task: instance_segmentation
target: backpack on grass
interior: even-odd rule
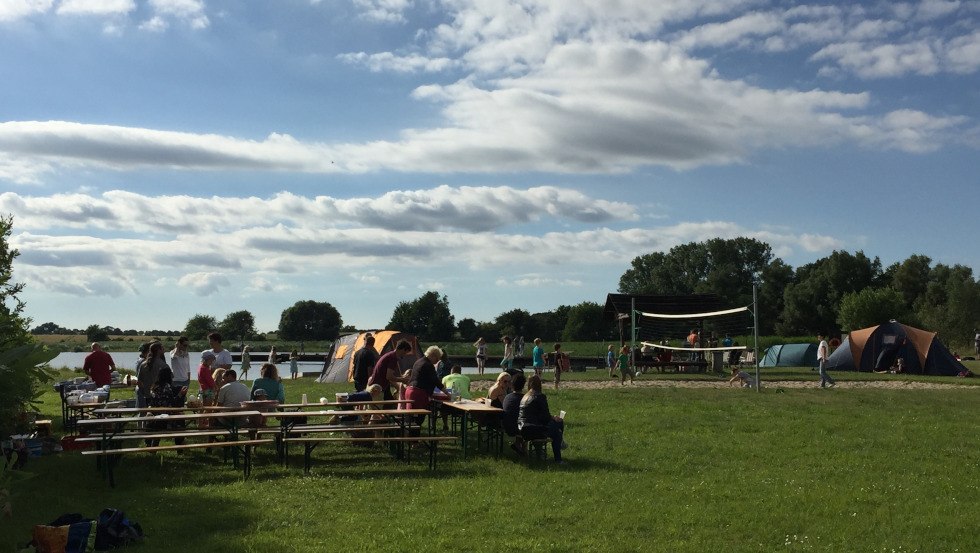
[[[138,522],[128,520],[122,510],[107,508],[102,511],[99,516],[95,544],[95,550],[100,551],[117,548],[142,541],[144,535],[141,527]]]

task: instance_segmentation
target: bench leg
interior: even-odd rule
[[[243,447],[243,456],[244,478],[247,481],[249,477],[251,472],[251,460],[252,446],[247,445]]]

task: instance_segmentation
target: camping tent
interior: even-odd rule
[[[827,368],[833,370],[853,370],[865,372],[889,368],[897,358],[901,357],[906,367],[905,373],[954,376],[965,369],[940,342],[935,333],[904,325],[893,320],[884,324],[850,332],[844,342],[828,359]]]
[[[760,367],[813,367],[817,366],[817,344],[811,343],[797,343],[795,344],[785,344],[772,346],[766,350],[764,357],[760,363]]]
[[[400,361],[402,370],[409,370],[419,356],[419,348],[416,336],[398,331],[386,330],[379,331],[354,333],[341,336],[336,340],[326,358],[322,372],[317,381],[321,383],[353,382],[353,354],[363,347],[365,337],[370,334],[375,337],[374,348],[382,355],[394,350],[396,344],[401,340],[407,340],[413,347],[413,353],[404,357]]]

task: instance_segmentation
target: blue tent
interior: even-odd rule
[[[760,363],[760,367],[813,367],[817,366],[817,344],[813,343],[798,344],[790,344],[774,345],[767,349]]]

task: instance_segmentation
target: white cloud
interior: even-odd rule
[[[417,287],[419,290],[432,291],[444,290],[447,286],[443,283],[438,281],[427,281],[429,282],[420,283]]]
[[[513,286],[527,288],[543,288],[566,287],[582,287],[582,280],[570,279],[559,279],[535,273],[530,274],[521,275],[511,279],[503,278],[497,279],[495,283],[499,287],[509,287]]]
[[[363,52],[339,54],[337,58],[346,63],[354,65],[363,65],[373,72],[392,71],[399,73],[428,72],[440,72],[457,66],[458,62],[450,58],[444,57],[433,58],[417,54],[403,55],[398,55],[388,52],[369,54]]]
[[[322,228],[325,222],[341,230],[353,226],[375,227],[394,231],[461,230],[483,232],[514,224],[537,221],[544,217],[590,224],[637,219],[636,210],[628,203],[591,197],[575,190],[550,185],[520,189],[509,187],[451,187],[443,185],[432,189],[387,192],[380,196],[343,199],[321,196],[311,199],[284,192],[267,199],[226,197],[220,199],[222,209],[216,213],[201,199],[188,196],[148,196],[120,190],[107,191],[99,196],[81,193],[46,196],[27,196],[9,192],[0,194],[0,212],[15,213],[20,229],[50,228],[53,223],[64,228],[101,229],[162,236],[175,236],[196,231],[203,216],[207,217],[209,229],[220,232],[268,225],[273,222],[297,228]]]
[[[11,246],[22,251],[17,261],[18,275],[26,274],[33,290],[98,295],[135,294],[140,281],[174,283],[204,297],[232,287],[232,281],[248,283],[246,290],[265,292],[294,288],[302,278],[344,270],[342,274],[369,285],[389,280],[379,266],[430,270],[436,260],[452,259],[455,275],[470,272],[492,272],[502,267],[525,267],[532,270],[514,277],[501,277],[500,285],[525,287],[550,286],[581,287],[584,283],[574,276],[556,277],[555,271],[624,265],[641,252],[666,251],[679,244],[719,237],[751,236],[771,244],[775,251],[812,253],[842,248],[843,242],[830,236],[768,229],[754,229],[723,221],[615,229],[599,226],[589,230],[515,234],[496,231],[402,230],[352,223],[344,228],[324,228],[318,215],[290,220],[291,226],[263,223],[264,217],[242,217],[244,207],[256,211],[282,209],[281,205],[293,205],[296,197],[279,195],[268,201],[222,199],[222,204],[239,217],[237,225],[191,226],[176,233],[148,233],[132,219],[112,215],[129,212],[148,213],[137,208],[140,199],[118,194],[107,196],[130,202],[109,206],[84,203],[85,196],[61,195],[48,198],[27,198],[7,193],[0,195],[0,211],[13,213],[17,233],[11,237]],[[89,234],[105,220],[114,221],[112,237],[66,234],[65,228],[77,228]],[[424,289],[444,289],[448,282],[440,278],[421,280]],[[167,197],[145,197],[141,200],[166,209]],[[916,114],[895,114],[895,125],[907,124]],[[314,200],[305,200],[315,215]],[[186,206],[204,203],[197,201],[176,204]],[[273,260],[257,264],[253,260]]]
[[[412,0],[353,0],[354,5],[364,19],[378,22],[391,23],[400,23],[405,21],[404,12],[413,6]]]
[[[101,16],[126,14],[131,12],[137,8],[133,0],[62,0],[56,11],[60,15],[94,15]]]
[[[0,0],[0,22],[13,21],[36,14],[41,14],[50,10],[53,4],[53,0]]]
[[[218,292],[219,288],[230,286],[230,281],[224,274],[207,272],[188,273],[178,280],[178,285],[192,289],[195,294],[201,296],[208,296]]]
[[[940,62],[931,44],[924,41],[911,43],[871,46],[865,43],[853,42],[832,44],[823,48],[810,58],[814,61],[832,61],[838,66],[863,78],[872,78],[895,77],[911,73],[922,75],[932,75],[940,70]]]
[[[193,29],[201,29],[206,28],[211,24],[205,12],[205,6],[203,1],[199,0],[149,0],[148,4],[153,11],[154,16],[150,21],[158,20],[155,26],[161,25],[164,19],[173,19],[186,24]]]

